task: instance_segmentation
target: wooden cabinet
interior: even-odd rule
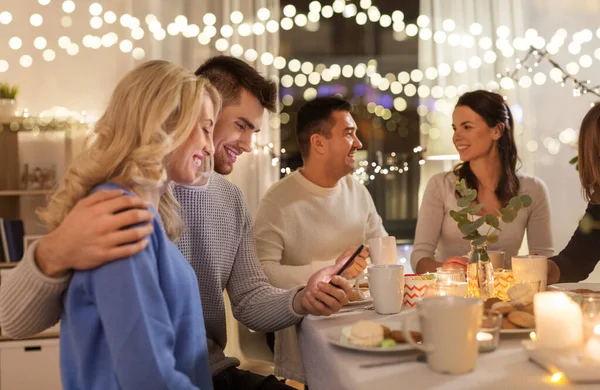
[[[0,335],[0,390],[58,390],[62,389],[60,376],[59,341],[59,324],[39,334],[24,340],[13,340],[4,334]],[[7,264],[0,267],[0,285],[9,278],[14,264]]]
[[[62,390],[60,371],[59,346],[59,338],[50,338],[48,339],[40,339],[16,341],[4,341],[0,342],[0,390]]]

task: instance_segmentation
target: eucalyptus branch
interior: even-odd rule
[[[532,202],[531,196],[526,195],[516,196],[510,199],[507,206],[497,211],[498,215],[492,213],[488,213],[475,219],[475,217],[484,207],[484,203],[474,203],[477,198],[477,190],[466,188],[466,181],[463,179],[456,183],[456,191],[461,196],[457,201],[457,206],[462,208],[459,211],[452,210],[448,213],[457,223],[460,230],[465,235],[463,238],[469,240],[475,245],[481,245],[489,243],[494,243],[498,241],[498,232],[502,231],[499,227],[499,219],[506,223],[512,222],[516,217],[519,210],[530,206]],[[483,236],[478,229],[486,223],[489,227],[487,233]]]

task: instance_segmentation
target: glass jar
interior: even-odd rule
[[[426,290],[423,297],[442,296],[459,296],[459,289],[456,283],[448,282],[445,283],[437,282],[427,286]]]
[[[582,299],[581,304],[583,317],[584,337],[586,341],[593,337],[600,337],[600,293],[585,293],[580,295]]]
[[[494,274],[492,264],[487,253],[487,244],[475,245],[472,241],[471,246],[471,251],[469,254],[469,261],[467,270],[468,290],[468,297],[480,298],[484,301],[495,296],[494,291]]]
[[[459,268],[453,268],[441,267],[436,269],[437,270],[436,275],[436,281],[441,283],[458,282],[466,282],[466,275],[464,270]]]
[[[500,299],[504,301],[508,301],[509,299],[507,293],[508,289],[516,284],[513,274],[512,270],[502,269],[494,269],[494,288],[495,296]]]

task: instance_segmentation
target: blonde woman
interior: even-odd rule
[[[206,80],[165,61],[150,61],[134,69],[121,80],[114,91],[106,111],[95,126],[94,139],[76,161],[72,163],[48,205],[40,214],[49,229],[56,228],[78,200],[93,192],[104,189],[120,189],[126,193],[137,195],[147,201],[154,216],[147,245],[141,253],[88,271],[76,271],[65,294],[61,326],[61,366],[62,382],[65,389],[212,389],[203,316],[196,275],[173,242],[182,230],[177,204],[169,186],[170,181],[191,185],[213,152],[212,132],[221,104],[220,96]]]

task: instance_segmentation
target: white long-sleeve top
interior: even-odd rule
[[[333,263],[349,247],[367,243],[368,239],[387,235],[368,190],[349,175],[343,178],[332,188],[323,188],[306,179],[300,171],[296,171],[272,186],[260,202],[254,224],[258,257],[269,280],[275,287],[286,288],[305,284],[315,271]],[[289,328],[277,333],[275,349],[276,375],[300,381],[305,380],[298,352],[295,329]]]
[[[446,259],[453,256],[465,256],[470,250],[470,242],[462,238],[464,236],[453,219],[449,215],[450,210],[459,210],[455,193],[455,189],[457,178],[452,172],[445,172],[433,176],[427,185],[419,212],[413,250],[411,257],[411,264],[414,270],[419,260],[426,257],[442,262]],[[550,256],[554,254],[551,226],[550,200],[547,187],[540,179],[518,173],[517,176],[520,182],[519,195],[530,195],[533,201],[530,206],[519,211],[515,220],[508,224],[500,221],[499,239],[496,243],[488,245],[488,250],[503,250],[507,259],[517,255],[526,230],[529,253]],[[479,230],[483,235],[488,231],[489,226],[484,224]]]

